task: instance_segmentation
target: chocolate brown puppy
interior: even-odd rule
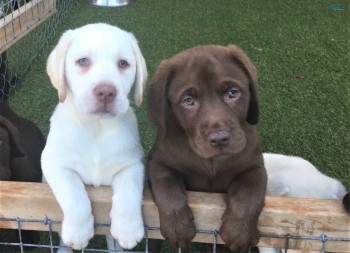
[[[192,213],[187,202],[186,191],[219,192],[227,193],[228,198],[227,209],[222,218],[220,235],[230,250],[245,250],[250,246],[256,245],[259,239],[257,224],[264,202],[267,178],[259,143],[259,138],[256,127],[259,117],[259,107],[257,95],[257,78],[256,69],[244,52],[236,46],[232,45],[227,47],[217,46],[199,46],[185,51],[161,63],[150,82],[148,93],[148,116],[157,127],[157,135],[155,143],[148,156],[148,166],[151,187],[159,212],[161,234],[174,245],[184,247],[192,240],[196,232]]]
[[[42,180],[42,172],[40,162],[40,157],[46,141],[44,136],[39,128],[33,122],[18,115],[10,107],[7,103],[1,101],[0,104],[0,180],[5,181],[39,182]]]
[[[44,136],[41,131],[35,123],[18,115],[6,102],[0,101],[0,181],[7,181],[32,182],[41,182],[42,178],[42,172],[40,164],[40,157],[46,141]],[[18,242],[19,240],[17,231],[13,230],[6,230],[0,229],[0,242]],[[39,240],[39,233],[35,231],[21,230],[22,242],[29,244],[36,244]],[[0,246],[0,252],[8,252],[9,248],[5,246]],[[25,250],[30,249],[29,247],[25,247]]]

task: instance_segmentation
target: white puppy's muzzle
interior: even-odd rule
[[[115,99],[117,94],[117,91],[115,87],[111,85],[107,84],[99,84],[94,88],[93,92],[97,101],[100,103],[108,105],[107,104],[114,102]]]
[[[106,83],[102,83],[98,85],[93,89],[93,94],[95,102],[94,109],[94,113],[110,113],[115,114],[114,110],[115,102],[117,95],[117,91],[116,87],[110,84]]]

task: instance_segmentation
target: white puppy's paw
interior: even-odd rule
[[[94,236],[94,221],[93,216],[94,215],[90,214],[85,218],[81,219],[81,216],[79,220],[80,221],[75,221],[64,219],[62,225],[62,239],[65,245],[72,248],[77,250],[85,248],[88,244],[89,240]]]
[[[124,219],[112,219],[111,229],[111,233],[114,238],[117,239],[119,243],[122,248],[129,249],[133,248],[143,239],[144,233],[144,227],[143,223],[142,218],[138,218],[140,219],[134,219],[129,222],[130,223],[124,221],[120,221]]]

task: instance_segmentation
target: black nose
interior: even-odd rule
[[[214,147],[222,148],[225,147],[229,144],[230,140],[229,136],[229,132],[225,130],[221,130],[223,131],[215,131],[210,133],[209,136],[209,140],[210,144]]]

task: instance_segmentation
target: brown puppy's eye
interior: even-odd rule
[[[233,99],[238,98],[238,97],[240,93],[240,91],[236,89],[230,89],[228,93],[228,97],[231,99]]]
[[[119,67],[124,68],[128,67],[129,65],[129,63],[125,60],[120,60],[119,63]]]
[[[183,104],[187,106],[193,106],[195,103],[193,98],[191,97],[187,97],[183,100]]]

